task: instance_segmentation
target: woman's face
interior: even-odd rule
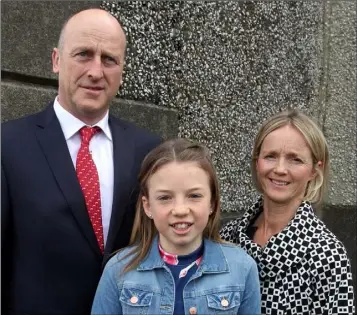
[[[264,196],[264,200],[273,202],[279,204],[288,204],[302,201],[305,193],[308,182],[313,179],[316,175],[313,163],[311,151],[302,134],[297,129],[290,125],[287,125],[273,131],[266,136],[262,144],[259,156],[256,164],[257,178],[261,185]]]

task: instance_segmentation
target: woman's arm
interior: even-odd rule
[[[354,303],[354,297],[351,267],[346,251],[342,244],[338,242],[323,245],[314,257],[316,269],[313,270],[314,278],[313,277],[314,290],[310,301],[311,309],[310,314],[331,314],[348,315],[355,314]]]

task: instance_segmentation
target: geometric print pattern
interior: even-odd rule
[[[89,217],[101,251],[103,254],[104,250],[104,241],[102,221],[101,203],[100,192],[99,178],[96,166],[91,156],[89,149],[89,142],[96,133],[100,131],[100,127],[84,127],[80,129],[81,143],[80,149],[79,149],[76,161],[76,172],[84,197]]]
[[[355,314],[354,297],[351,266],[344,246],[316,215],[310,203],[305,201],[299,207],[294,217],[281,232],[271,237],[263,248],[253,241],[247,236],[246,231],[251,222],[262,212],[263,198],[259,197],[258,201],[240,218],[231,221],[221,228],[220,234],[222,239],[237,244],[247,252],[257,263],[260,279],[262,307],[262,314],[282,315],[289,314],[306,315],[329,314],[333,315],[342,314]]]

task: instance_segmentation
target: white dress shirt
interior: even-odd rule
[[[97,168],[99,178],[101,199],[102,219],[104,241],[104,245],[106,244],[111,216],[113,199],[114,174],[113,155],[113,147],[112,136],[108,122],[108,111],[104,118],[94,125],[89,127],[99,126],[102,131],[94,135],[90,142],[89,147],[93,160]],[[54,105],[54,110],[63,131],[74,167],[76,167],[76,160],[78,152],[80,148],[81,142],[79,131],[83,126],[88,126],[83,122],[75,117],[61,106],[58,101],[58,97],[55,98]]]

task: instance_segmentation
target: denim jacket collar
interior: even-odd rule
[[[216,273],[229,272],[229,269],[227,261],[222,249],[216,242],[204,238],[204,252],[202,260],[198,268],[197,273]],[[160,255],[158,247],[158,236],[156,236],[153,242],[148,254],[145,259],[141,262],[137,268],[138,271],[150,270],[158,268],[164,268],[165,264]]]

